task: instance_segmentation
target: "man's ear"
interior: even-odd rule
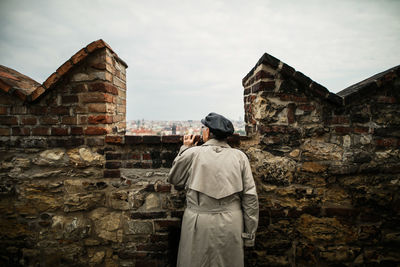
[[[206,131],[206,133],[208,140],[210,136],[210,130],[207,126]]]

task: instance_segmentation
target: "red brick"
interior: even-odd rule
[[[119,169],[121,167],[121,163],[120,161],[117,161],[113,162],[106,162],[105,167],[107,169]]]
[[[57,135],[59,136],[64,135],[68,135],[68,128],[62,128],[56,127],[58,128],[51,128],[51,135]]]
[[[0,136],[9,136],[10,134],[10,129],[8,128],[0,128]]]
[[[65,115],[69,115],[69,108],[67,107],[62,106],[58,106],[56,107],[51,107],[49,112],[50,114]]]
[[[91,124],[109,124],[113,122],[113,117],[108,115],[93,115],[88,117],[88,123]]]
[[[50,88],[52,86],[58,81],[59,77],[57,73],[55,72],[51,75],[50,75],[43,84],[44,87],[46,88]]]
[[[37,87],[33,92],[32,92],[30,96],[31,96],[31,101],[33,101],[37,99],[38,97],[44,93],[46,89],[42,86]]]
[[[171,185],[169,184],[156,184],[155,187],[155,191],[158,192],[170,192],[171,190]]]
[[[67,104],[78,103],[79,101],[79,99],[77,95],[64,95],[66,96],[62,96],[62,104]]]
[[[93,83],[95,84],[91,84],[89,88],[89,91],[93,91],[100,92],[110,93],[114,95],[118,95],[118,89],[114,86],[108,83]]]
[[[62,118],[62,124],[74,125],[77,124],[77,117],[75,116],[65,116],[63,117]]]
[[[394,97],[383,96],[379,96],[377,100],[378,103],[384,103],[391,104],[396,103],[396,98]]]
[[[35,117],[24,117],[26,118],[22,118],[22,124],[25,125],[35,125],[37,122],[37,118]]]
[[[79,120],[78,124],[87,124],[87,116],[79,116]]]
[[[18,125],[18,117],[14,116],[0,116],[0,125]]]
[[[85,92],[89,91],[87,89],[87,85],[85,84],[79,84],[71,88],[71,93],[78,93]]]
[[[329,122],[331,124],[348,124],[349,122],[349,118],[344,116],[334,116],[334,118],[333,116]]]
[[[13,127],[12,130],[12,135],[29,136],[30,134],[30,128]]]
[[[91,112],[106,113],[107,111],[107,104],[103,103],[95,103],[93,104],[88,104],[88,108],[89,112]]]
[[[46,117],[48,116],[39,118],[40,123],[46,125],[53,125],[58,123],[58,117]]]
[[[143,160],[151,160],[151,155],[147,153],[146,154],[142,154]]]
[[[35,127],[37,128],[33,128],[32,131],[32,135],[39,135],[37,136],[44,135],[49,135],[49,129],[51,128],[45,127]]]
[[[335,127],[335,132],[338,133],[343,134],[347,134],[352,132],[352,128],[351,127],[347,127],[337,126],[339,127]]]
[[[45,115],[47,112],[48,108],[45,106],[34,106],[30,107],[30,113],[34,115]]]
[[[356,127],[355,129],[354,127],[354,132],[357,133],[361,134],[363,133],[367,133],[369,132],[369,128],[367,127]]]
[[[104,178],[119,178],[120,176],[120,170],[104,170],[103,175]]]
[[[101,48],[106,47],[106,45],[104,41],[100,39],[100,40],[95,41],[89,44],[86,48],[89,53],[90,53],[97,49]]]
[[[72,68],[73,65],[69,60],[67,61],[56,70],[59,75],[60,76],[64,75],[66,73]]]
[[[87,129],[85,129],[84,133],[87,135],[101,135],[106,134],[108,133],[107,129],[106,129],[102,127],[89,127],[91,126],[87,127]]]
[[[83,133],[83,128],[81,127],[71,127],[71,135],[82,135]]]
[[[311,105],[303,104],[302,105],[298,105],[298,107],[300,110],[307,111],[311,111],[315,109],[315,106]]]
[[[105,93],[97,92],[91,92],[93,93],[88,93],[81,95],[80,96],[81,101],[84,103],[100,103],[104,102],[113,103],[114,99],[113,96]]]
[[[106,70],[106,64],[104,63],[94,63],[96,64],[92,64],[91,67],[99,70]]]
[[[107,136],[105,137],[105,141],[106,143],[117,144],[122,144],[123,142],[123,138],[120,136]]]
[[[84,58],[88,55],[87,54],[84,49],[83,47],[81,50],[76,53],[76,54],[71,57],[71,59],[73,63],[73,64],[77,64],[79,62]]]
[[[398,140],[395,138],[383,138],[381,139],[376,139],[375,142],[377,146],[382,147],[393,147],[398,146]]]
[[[8,113],[8,108],[6,107],[0,107],[0,115],[7,115]]]

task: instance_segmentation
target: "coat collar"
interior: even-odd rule
[[[202,145],[205,146],[218,146],[222,147],[231,148],[227,143],[228,142],[218,140],[213,138],[209,140]]]

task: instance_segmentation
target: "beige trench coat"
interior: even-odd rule
[[[243,252],[243,246],[253,246],[258,222],[258,200],[255,185],[247,156],[239,150],[231,148],[226,142],[211,139],[201,146],[188,147],[183,145],[174,161],[167,181],[177,186],[185,187],[187,191],[186,197],[187,205],[183,217],[177,267],[215,266],[222,267],[226,266],[233,267],[244,265]]]

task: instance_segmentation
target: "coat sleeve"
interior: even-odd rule
[[[178,154],[174,160],[172,164],[172,168],[170,170],[167,181],[172,184],[178,187],[184,187],[188,178],[190,175],[190,171],[193,153],[193,149],[187,146],[183,145],[182,145],[180,149]]]
[[[241,234],[244,240],[244,246],[249,247],[254,246],[255,238],[255,234],[258,226],[259,214],[259,206],[257,194],[255,184],[251,170],[249,162],[245,154],[244,165],[242,173],[243,183],[242,202],[242,206],[244,221],[244,233]]]

